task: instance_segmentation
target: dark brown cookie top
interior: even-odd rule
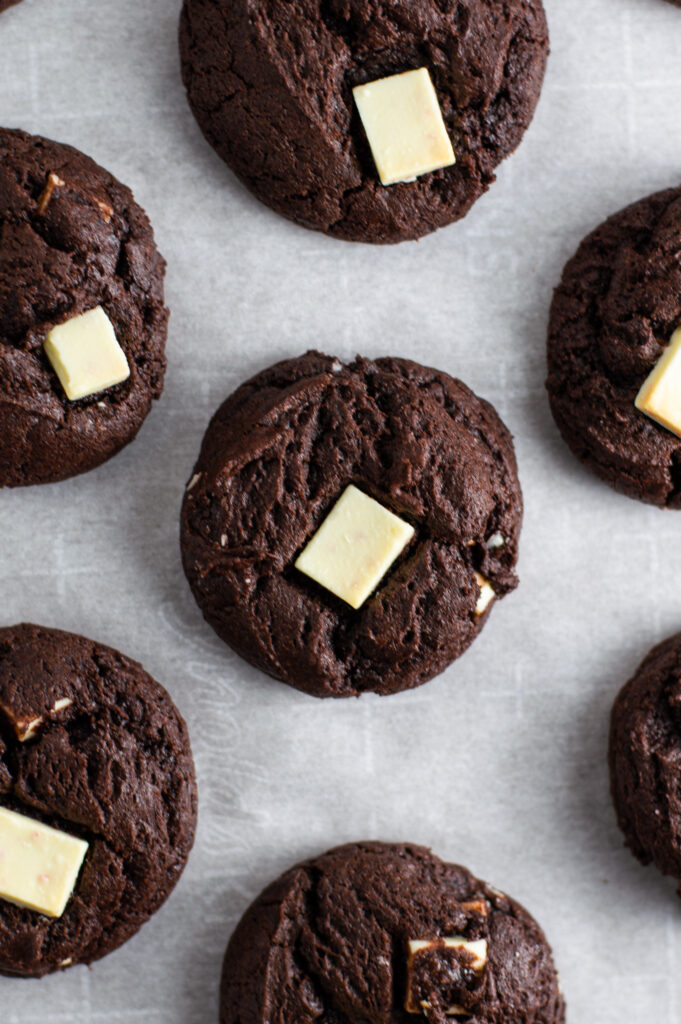
[[[471,875],[465,868],[442,862],[424,847],[368,842],[346,845],[292,868],[265,890],[246,911],[230,941],[224,961],[221,992],[221,1024],[298,1024],[302,1021],[320,1020],[341,1024],[439,1024],[459,1020],[488,1024],[562,1024],[566,1014],[549,945],[539,925],[521,905]],[[487,941],[486,965],[474,984],[451,960],[445,977],[434,964],[410,979],[407,974],[407,945],[410,940],[449,937]],[[430,1006],[423,1014],[405,1012],[409,981],[417,981],[419,994],[427,993]],[[471,1012],[466,1016],[446,1016],[439,997],[444,989]]]
[[[681,508],[681,439],[635,408],[636,395],[681,321],[681,189],[670,189],[641,200],[612,216],[584,240],[565,269],[553,301],[549,325],[547,386],[552,412],[563,437],[577,457],[620,492],[659,506]]]
[[[681,634],[677,634],[652,649],[616,699],[611,714],[609,753],[611,790],[619,824],[629,848],[644,865],[653,861],[660,871],[681,881],[681,790],[679,786],[679,766],[681,762]]]
[[[89,963],[112,951],[133,935],[168,897],[182,872],[194,839],[197,799],[192,756],[186,726],[167,693],[137,664],[115,650],[74,635],[29,624],[0,629],[0,805],[87,840],[90,845],[76,887],[62,917],[54,919],[0,900],[0,973],[35,977],[75,963]]]
[[[285,4],[262,0],[184,0],[180,32],[182,71],[192,109],[208,141],[256,196],[284,216],[337,237],[364,242],[393,243],[422,236],[463,216],[493,180],[495,168],[518,144],[533,115],[542,83],[548,50],[548,32],[541,0],[398,0],[293,0]],[[382,187],[352,97],[353,86],[422,66],[429,68],[456,156],[456,165],[409,182]]]
[[[354,696],[370,689],[382,695],[417,686],[441,671],[468,647],[489,615],[474,612],[480,593],[475,570],[489,580],[499,598],[516,586],[515,568],[522,513],[522,501],[511,437],[493,408],[447,374],[400,359],[357,360],[346,367],[331,357],[312,352],[264,370],[227,399],[211,421],[185,497],[182,516],[182,555],[187,578],[207,621],[239,654],[264,671],[314,696]],[[295,560],[350,482],[414,526],[416,537],[363,607],[355,610],[293,568]]]
[[[162,300],[165,263],[155,247],[151,225],[130,191],[94,162],[71,147],[13,130],[0,129],[0,487],[57,481],[86,471],[104,462],[134,438],[163,386],[168,313]],[[102,306],[111,321],[130,368],[128,381],[75,403],[68,400],[42,347],[49,328],[97,306]],[[50,173],[63,183],[46,190]]]

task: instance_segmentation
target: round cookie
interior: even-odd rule
[[[264,370],[229,397],[211,420],[185,497],[182,515],[182,553],[185,572],[206,620],[240,655],[270,675],[315,696],[346,697],[370,690],[385,695],[425,683],[461,654],[480,631],[490,611],[479,607],[485,579],[500,598],[518,584],[514,573],[522,515],[522,502],[511,436],[492,407],[448,375],[402,359],[361,359],[346,366],[321,353],[312,352]],[[356,609],[293,567],[296,560],[350,483],[413,526],[416,535],[369,599]]]
[[[567,265],[553,299],[548,336],[548,390],[552,413],[563,437],[578,459],[620,492],[654,505],[681,508],[681,439],[637,409],[634,403],[640,388],[662,354],[674,331],[681,325],[681,189],[669,189],[642,200],[613,215],[584,240]]]
[[[653,861],[660,871],[679,880],[681,893],[681,792],[679,788],[679,765],[681,761],[681,634],[676,634],[651,650],[629,682],[621,690],[612,709],[609,744],[609,759],[611,790],[619,825],[632,852],[643,865]]]
[[[61,918],[51,918],[0,899],[0,974],[37,977],[75,963],[90,963],[115,949],[137,932],[171,893],[183,869],[194,840],[197,794],[187,727],[166,692],[136,663],[116,651],[79,636],[27,624],[0,629],[0,805],[88,841],[89,846],[76,886]]]
[[[496,166],[515,149],[530,122],[539,97],[548,51],[548,34],[542,0],[420,0],[293,0],[285,5],[258,0],[184,0],[180,30],[182,72],[191,108],[207,140],[253,193],[274,210],[300,224],[343,239],[376,243],[393,243],[419,237],[462,217],[493,181]],[[429,70],[456,158],[454,165],[408,182],[382,186],[352,96],[354,86],[423,66]]]
[[[111,457],[134,438],[163,386],[168,313],[162,300],[165,263],[155,247],[151,225],[129,190],[91,160],[71,147],[14,130],[0,129],[0,488],[56,481],[90,470]],[[49,329],[99,305],[108,314],[131,374],[123,383],[77,401],[69,401],[43,347]]]
[[[21,1],[19,0],[0,0],[0,13]]]
[[[223,964],[220,1024],[272,1024],[295,1024],[316,1019],[353,1024],[376,1020],[388,1024],[442,1024],[463,1019],[482,1024],[563,1024],[566,1012],[549,946],[540,926],[520,904],[479,880],[463,867],[444,863],[424,847],[368,842],[346,845],[294,867],[269,886],[246,911],[230,941]],[[452,954],[435,949],[408,960],[408,943],[458,937],[475,944],[480,962],[471,970],[469,951]],[[445,1014],[454,1005],[467,1013]]]

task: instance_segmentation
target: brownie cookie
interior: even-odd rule
[[[55,481],[90,470],[111,457],[134,438],[163,386],[168,313],[163,304],[164,261],[155,247],[151,225],[129,190],[78,150],[15,130],[0,129],[0,488]],[[50,330],[98,307],[109,320],[112,339],[128,375],[125,381],[77,400],[70,400],[44,347]]]
[[[266,889],[246,911],[230,941],[224,961],[221,991],[221,1024],[295,1024],[315,1020],[346,1024],[408,1024],[419,1019],[435,1024],[463,1020],[484,1024],[563,1024],[566,1012],[549,946],[540,926],[520,904],[479,880],[463,867],[442,862],[425,848],[370,842],[346,845],[292,868]]]
[[[603,479],[622,493],[659,506],[681,508],[681,438],[648,416],[633,404],[642,386],[661,357],[673,333],[681,324],[681,189],[670,189],[646,198],[615,214],[585,239],[567,265],[553,301],[548,335],[548,390],[552,412],[563,437],[577,457]]]
[[[0,899],[0,973],[36,977],[76,963],[89,963],[109,953],[131,937],[165,901],[181,875],[193,842],[196,819],[197,795],[187,727],[166,692],[137,664],[116,651],[84,638],[28,624],[0,629],[0,806],[82,839],[89,845],[76,885],[61,917],[50,917]]]
[[[227,399],[211,421],[185,497],[182,515],[182,556],[188,580],[207,621],[241,656],[271,675],[314,696],[345,697],[368,691],[387,694],[423,684],[461,654],[484,626],[494,596],[501,597],[514,588],[522,503],[511,436],[492,407],[447,374],[400,359],[357,360],[348,366],[314,351],[262,371]],[[375,592],[356,608],[296,568],[295,563],[350,485],[371,500],[371,509],[407,525],[410,537],[403,551],[367,589]]]
[[[462,217],[493,181],[496,166],[515,149],[530,122],[539,97],[548,51],[548,32],[541,0],[385,0],[297,0],[284,4],[263,0],[184,0],[180,31],[182,72],[191,108],[207,140],[255,195],[279,213],[303,225],[343,239],[377,243],[393,243],[419,237]],[[421,67],[428,68],[457,163],[408,182],[382,186],[353,97],[355,86]]]
[[[19,0],[0,0],[0,13],[6,10],[10,7],[21,1]]]
[[[629,848],[644,865],[653,861],[660,871],[679,879],[681,895],[681,791],[679,785],[679,765],[681,761],[681,634],[677,634],[655,647],[642,662],[633,678],[624,686],[613,706],[610,729],[609,756],[611,790],[619,824]]]

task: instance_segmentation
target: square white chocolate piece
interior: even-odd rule
[[[117,340],[113,326],[104,310],[99,306],[52,328],[47,335],[44,345],[45,351],[69,400],[74,401],[105,390],[127,379],[131,373],[126,357]]]
[[[427,68],[421,68],[374,81],[354,88],[353,93],[382,185],[388,185],[412,180],[419,176],[455,163],[455,156],[443,119],[437,96]]]
[[[0,898],[51,917],[61,917],[74,889],[89,843],[45,825],[31,818],[0,807]]]
[[[431,1005],[427,1001],[416,1003],[410,981],[410,974],[413,963],[418,954],[432,948],[454,949],[465,950],[471,958],[470,967],[476,974],[482,974],[487,961],[488,948],[486,940],[468,940],[457,936],[431,940],[409,940],[408,945],[407,974],[407,990],[405,1000],[405,1010],[411,1014],[422,1014],[423,1009],[427,1008]],[[447,1016],[467,1016],[471,1012],[464,1010],[460,1005],[452,1004],[446,1011]]]
[[[676,435],[681,437],[681,327],[673,333],[669,344],[638,392],[635,401],[636,408]]]
[[[478,616],[482,615],[495,597],[495,592],[488,580],[475,570],[474,575],[479,587],[480,592],[478,598],[475,609],[475,615]]]
[[[295,562],[295,567],[357,610],[363,604],[414,535],[414,528],[353,485],[349,485]]]

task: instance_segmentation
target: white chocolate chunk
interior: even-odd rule
[[[390,76],[353,88],[353,94],[371,149],[381,183],[387,185],[413,180],[418,176],[454,164],[455,156],[445,126],[436,93],[427,68],[419,69]]]
[[[413,955],[425,949],[431,948],[438,943],[432,940],[409,940],[408,945],[409,961],[411,962]]]
[[[353,485],[349,485],[295,562],[295,567],[356,609],[363,604],[414,535],[414,528]]]
[[[61,917],[74,888],[89,844],[85,841],[47,826],[31,818],[0,807],[0,898],[51,917]]]
[[[125,355],[118,342],[111,322],[103,308],[99,306],[52,328],[47,335],[44,345],[45,351],[69,400],[74,401],[107,389],[127,379],[130,375],[130,369]]]
[[[14,726],[17,737],[20,742],[25,742],[33,738],[43,723],[43,716],[37,716],[33,718],[19,718],[14,721]],[[71,698],[62,698],[57,700],[51,710],[54,714],[64,709],[72,704]]]
[[[42,722],[42,717],[37,717],[28,721],[20,720],[15,723],[15,731],[20,742],[25,742],[29,740],[34,736]]]
[[[29,709],[25,710],[23,714],[17,715],[13,708],[0,704],[0,710],[12,725],[16,736],[19,742],[25,742],[33,738],[43,721],[42,716]]]
[[[479,587],[480,592],[475,609],[475,615],[479,616],[483,614],[491,602],[496,597],[495,592],[488,580],[476,571],[474,575]]]
[[[487,962],[488,945],[486,940],[467,940],[458,936],[438,939],[418,940],[409,940],[408,945],[407,974],[409,980],[415,957],[420,953],[428,949],[437,948],[464,950],[471,958],[469,966],[476,974],[482,974]],[[410,981],[408,980],[405,1002],[405,1010],[411,1014],[421,1014],[422,1010],[429,1008],[431,1004],[426,999],[416,1003]],[[471,1013],[457,1004],[453,1004],[445,1011],[448,1016],[467,1016]]]
[[[635,401],[636,408],[676,435],[681,437],[681,326],[673,333],[669,344],[638,392]]]
[[[505,539],[500,532],[496,532],[488,539],[487,544],[488,548],[493,550],[505,546]]]

